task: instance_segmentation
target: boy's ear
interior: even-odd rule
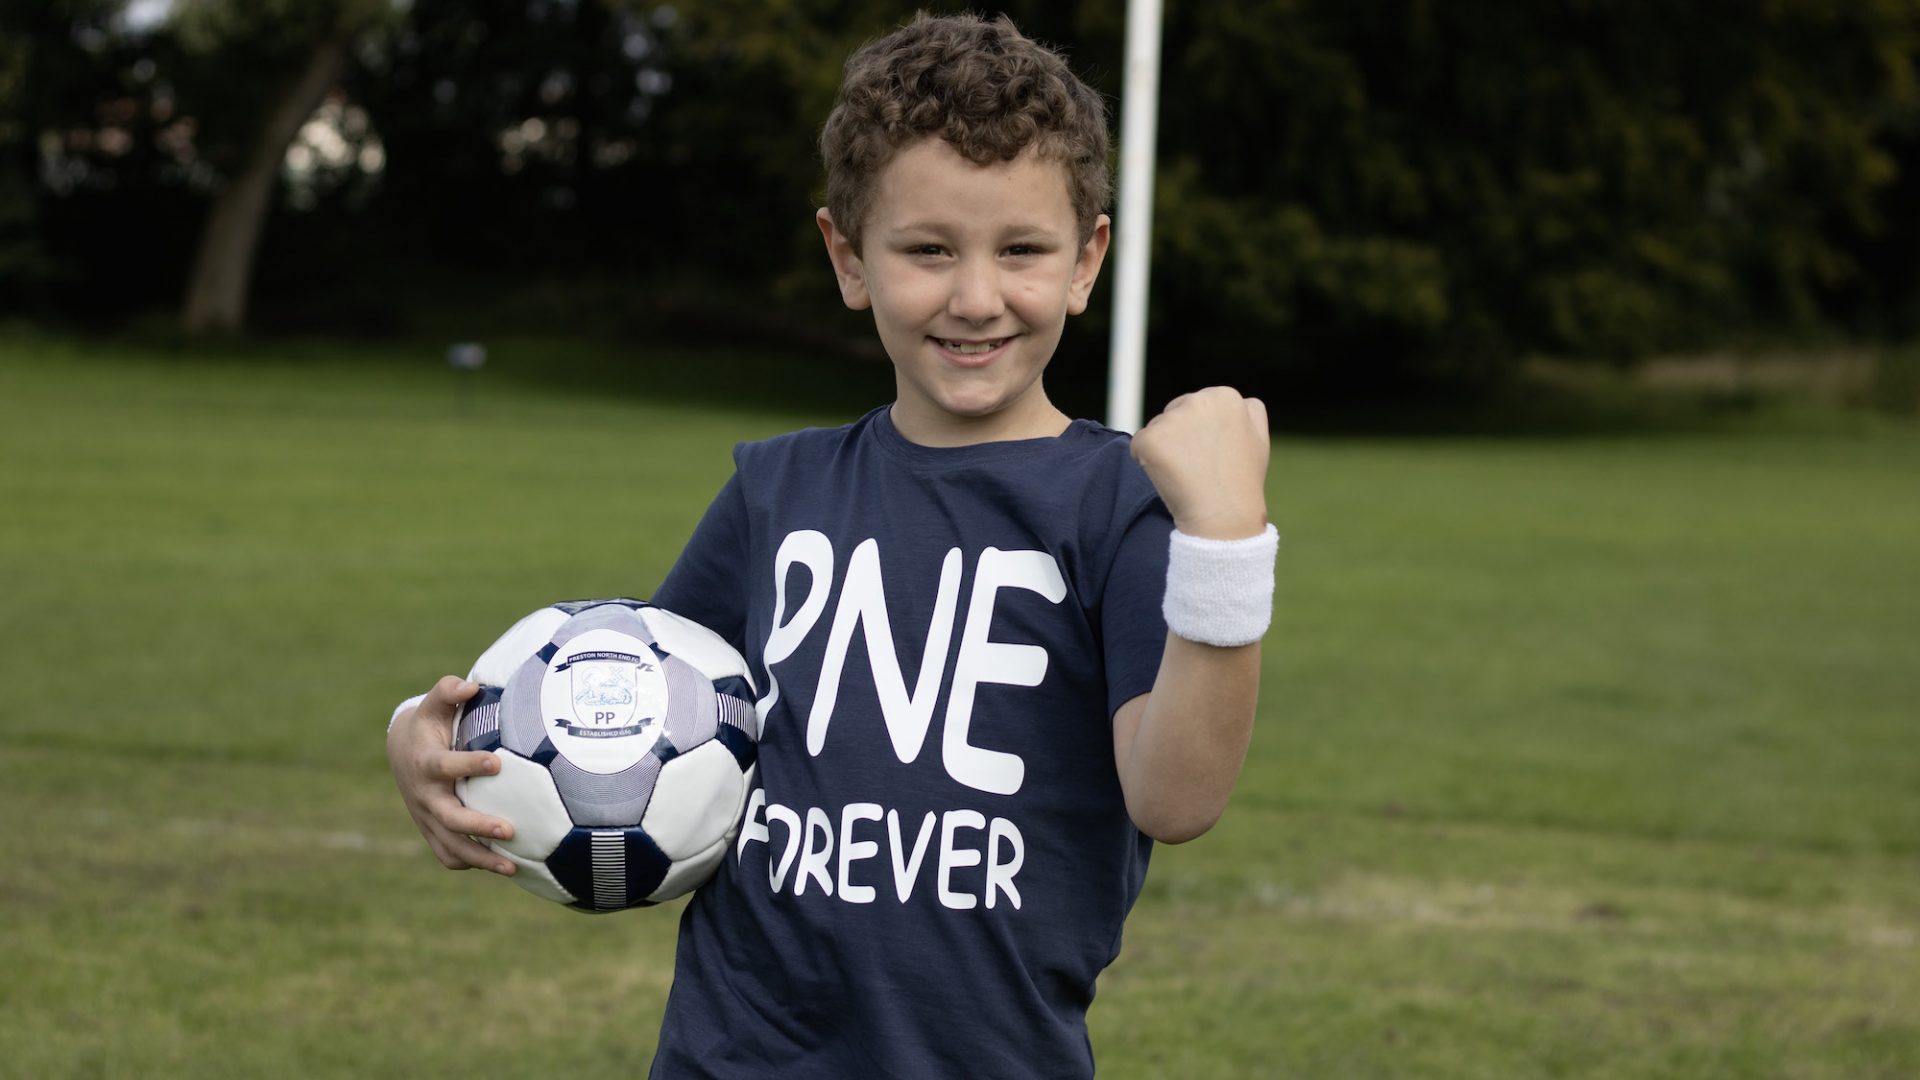
[[[866,281],[863,262],[844,233],[835,225],[827,208],[821,207],[816,214],[816,221],[821,231],[845,305],[852,310],[864,310],[872,305]]]
[[[1110,219],[1107,214],[1097,215],[1095,229],[1080,250],[1070,284],[1067,308],[1068,315],[1079,315],[1086,309],[1092,289],[1096,281],[1110,243]]]

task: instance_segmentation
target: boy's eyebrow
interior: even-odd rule
[[[900,234],[923,233],[945,234],[953,230],[954,226],[950,223],[935,221],[917,221],[886,229],[888,233]],[[1035,238],[1054,239],[1057,235],[1056,230],[1045,225],[1033,224],[1020,224],[1007,229],[1001,234],[1003,238]]]

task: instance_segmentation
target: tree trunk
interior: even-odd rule
[[[269,106],[244,163],[214,195],[188,282],[181,323],[186,333],[239,332],[244,326],[253,262],[280,168],[288,147],[333,84],[353,35],[342,31],[318,40],[301,71]]]

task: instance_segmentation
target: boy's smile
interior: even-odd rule
[[[911,440],[929,445],[953,445],[1058,435],[1068,422],[1046,397],[1040,378],[1059,341],[1066,316],[1082,312],[1108,246],[1108,219],[1101,215],[1088,242],[1080,244],[1064,166],[1027,152],[1011,161],[977,166],[937,137],[902,148],[879,174],[859,253],[823,210],[817,214],[846,304],[855,309],[872,308],[880,337],[896,369],[897,397],[892,414],[895,427]]]

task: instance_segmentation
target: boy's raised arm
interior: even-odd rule
[[[1260,652],[1257,633],[1249,644],[1204,644],[1170,631],[1152,692],[1125,703],[1116,713],[1114,725],[1116,763],[1130,816],[1142,831],[1162,842],[1182,843],[1207,831],[1224,811],[1250,742],[1259,686]],[[1166,504],[1179,532],[1202,541],[1250,541],[1268,535],[1264,484],[1270,448],[1265,405],[1223,386],[1178,397],[1136,435],[1131,449]],[[1255,581],[1249,590],[1262,600],[1271,594],[1271,548],[1265,548],[1265,593]],[[1209,583],[1214,588],[1233,585],[1231,563],[1227,580]],[[1260,558],[1239,557],[1243,565],[1256,568]]]

